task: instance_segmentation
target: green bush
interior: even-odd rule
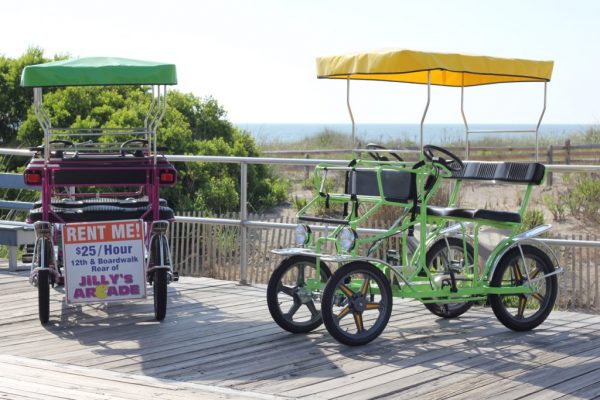
[[[521,228],[519,232],[523,232],[545,223],[544,216],[542,211],[538,209],[532,209],[526,211],[523,217]]]
[[[570,174],[562,179],[566,186],[567,184],[568,190],[563,199],[571,215],[576,218],[583,219],[596,223],[600,222],[600,180],[598,174]]]
[[[566,211],[565,202],[567,195],[559,195],[557,200],[554,196],[550,195],[543,195],[543,201],[546,206],[553,215],[553,220],[557,222],[561,222],[565,220],[566,215]]]
[[[600,222],[600,180],[591,176],[580,177],[577,187],[574,189],[573,194],[579,202],[582,216],[587,219],[594,222]]]
[[[213,97],[199,98],[190,93],[182,93],[172,89],[169,93],[167,111],[158,130],[158,145],[166,150],[167,154],[189,154],[254,157],[259,156],[259,150],[250,133],[237,129],[227,119],[227,113]],[[151,99],[149,88],[142,86],[117,86],[113,87],[69,87],[44,90],[44,104],[49,113],[53,126],[71,128],[133,128],[143,126]],[[204,163],[176,163],[179,177],[176,187],[164,190],[161,194],[175,210],[195,209],[212,213],[222,213],[239,210],[240,164]],[[31,90],[19,87],[19,77],[24,66],[48,61],[40,49],[31,49],[20,59],[10,59],[0,56],[0,137],[6,145],[17,147],[38,146],[42,141],[42,131],[34,114],[31,102]],[[260,211],[286,200],[288,188],[287,180],[277,179],[267,165],[248,165],[248,205],[251,210]],[[6,171],[15,171],[28,160],[21,158],[6,158],[1,167]],[[99,139],[106,142],[116,140],[115,136],[106,136]],[[9,94],[10,98],[5,99],[3,94]],[[5,198],[11,198],[9,192]]]

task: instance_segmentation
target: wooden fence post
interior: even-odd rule
[[[565,144],[565,164],[567,164],[567,165],[571,163],[571,143],[570,139],[566,139]]]
[[[547,163],[549,164],[553,164],[553,146],[551,143],[548,147],[547,154]],[[553,174],[554,173],[550,172],[547,174],[547,178],[546,182],[547,186],[552,186],[553,182]]]

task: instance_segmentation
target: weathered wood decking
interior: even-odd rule
[[[61,290],[52,290],[50,325],[44,327],[39,324],[37,314],[37,291],[29,286],[26,273],[0,272],[0,398],[64,399],[235,398],[420,398],[429,399],[452,398],[600,398],[600,316],[554,311],[546,323],[531,333],[515,333],[498,324],[490,309],[476,308],[457,320],[448,321],[437,318],[416,302],[397,301],[389,326],[381,337],[365,347],[351,348],[338,344],[322,328],[308,335],[293,335],[283,331],[271,320],[266,305],[264,288],[239,286],[232,282],[198,278],[184,278],[170,287],[170,302],[166,320],[162,324],[152,321],[152,302],[75,307],[64,306]]]

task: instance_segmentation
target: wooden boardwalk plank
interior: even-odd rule
[[[600,316],[579,313],[553,312],[544,324],[532,332],[515,333],[502,326],[488,308],[476,307],[458,320],[444,320],[431,315],[419,302],[396,300],[388,327],[381,337],[366,346],[346,347],[334,341],[322,327],[307,335],[294,335],[281,330],[271,319],[266,304],[264,286],[240,286],[235,283],[204,278],[185,278],[169,287],[168,317],[161,324],[153,321],[151,297],[146,301],[124,304],[67,306],[61,289],[52,290],[51,321],[45,328],[39,324],[37,313],[37,291],[27,283],[27,272],[10,273],[0,270],[0,301],[4,306],[0,318],[0,398],[49,399],[163,398],[295,398],[326,399],[343,397],[354,399],[387,398],[529,398],[533,399],[592,398],[600,396]]]
[[[145,400],[149,398],[159,398],[169,400],[185,398],[220,399],[234,398],[249,399],[275,399],[277,396],[260,395],[190,383],[151,378],[127,374],[122,374],[107,370],[86,368],[70,365],[66,365],[21,357],[0,355],[0,363],[3,367],[3,373],[1,387],[27,395],[40,395],[40,398],[51,398],[55,397],[63,399],[133,399]]]

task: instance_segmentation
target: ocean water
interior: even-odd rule
[[[295,141],[317,135],[327,130],[344,134],[351,135],[352,129],[351,124],[285,123],[237,123],[237,127],[251,133],[258,143],[287,142]],[[356,136],[361,140],[375,142],[389,142],[409,140],[419,143],[420,129],[419,124],[356,124]],[[464,140],[465,135],[464,124],[426,124],[424,128],[424,143],[437,144],[444,144]],[[588,124],[542,124],[540,128],[540,140],[547,139],[561,139],[577,133],[582,133],[593,126]],[[472,133],[469,138],[474,141],[488,137],[503,137],[512,140],[534,140],[535,133]],[[472,124],[469,129],[486,130],[500,130],[535,129],[535,125],[527,124]]]

